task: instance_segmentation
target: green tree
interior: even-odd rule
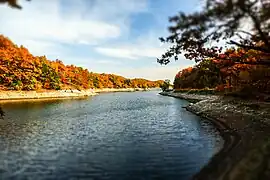
[[[166,79],[162,85],[159,87],[161,88],[163,92],[168,90],[170,86],[170,80],[168,79]]]

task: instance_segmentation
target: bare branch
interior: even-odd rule
[[[242,40],[245,42],[250,40],[244,38],[238,33],[236,33],[236,37],[237,36]]]
[[[266,53],[269,53],[269,50],[262,47],[247,45],[246,45],[236,42],[232,40],[226,44],[229,44],[239,46],[239,47],[247,49],[251,49],[259,51]]]
[[[240,32],[251,36],[254,36],[254,34],[252,34],[249,32],[243,30],[239,30],[236,32]]]

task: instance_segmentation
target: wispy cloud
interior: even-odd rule
[[[121,58],[130,59],[139,59],[143,57],[146,58],[155,58],[155,57],[165,51],[161,48],[147,47],[140,47],[136,46],[138,47],[118,47],[114,48],[113,46],[112,48],[106,47],[108,48],[98,47],[97,46],[96,51],[104,55],[111,57]]]
[[[142,77],[152,79],[163,79],[167,77],[172,77],[182,66],[176,64],[188,64],[179,62],[168,67],[161,67],[156,62],[156,57],[159,57],[164,51],[166,47],[161,47],[158,38],[166,30],[167,18],[167,14],[162,13],[162,17],[165,16],[164,20],[159,18],[161,16],[159,12],[171,13],[171,7],[175,7],[176,0],[156,3],[154,0],[72,0],[34,0],[30,2],[22,1],[20,3],[23,7],[22,11],[11,9],[6,6],[0,6],[0,33],[8,37],[17,44],[26,46],[34,55],[45,55],[50,59],[60,59],[67,64],[73,64],[87,68],[91,71],[98,72],[116,73],[124,76],[133,77]],[[141,22],[147,23],[144,18],[146,14],[153,17],[149,26],[141,34],[139,33],[142,26]],[[157,8],[149,7],[154,4],[160,4]],[[137,21],[133,21],[135,16]]]
[[[110,44],[110,46],[97,46],[95,49],[97,52],[103,55],[114,58],[133,59],[151,58],[154,60],[159,56],[166,50],[167,46],[168,45],[162,45],[158,39],[158,33],[152,30],[148,32],[150,33],[140,35],[135,39],[128,42],[120,43]]]
[[[48,41],[52,42],[63,43],[80,43],[82,42],[92,44],[96,43],[103,40],[107,40],[111,38],[118,38],[121,34],[121,30],[119,26],[115,24],[108,22],[100,20],[90,19],[84,19],[81,15],[80,9],[76,12],[74,12],[74,16],[67,14],[61,13],[60,1],[34,1],[28,4],[24,4],[24,9],[21,11],[15,10],[11,10],[7,7],[1,7],[1,11],[0,22],[5,26],[1,26],[0,29],[2,33],[22,43],[26,40]]]

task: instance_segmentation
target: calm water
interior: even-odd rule
[[[185,106],[188,102],[178,99],[157,95],[157,92],[136,92],[134,93],[107,93],[87,99],[75,100],[55,100],[40,102],[22,102],[3,104],[2,106],[6,114],[5,120],[0,120],[0,179],[31,179],[35,180],[44,179],[97,179],[127,180],[162,179],[181,180],[190,179],[209,159],[222,145],[222,140],[217,131],[208,123],[202,120],[180,107]]]

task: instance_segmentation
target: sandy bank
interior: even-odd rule
[[[10,101],[14,101],[14,100],[18,101],[25,100],[33,100],[37,99],[42,100],[49,99],[70,98],[79,98],[97,95],[98,93],[109,92],[127,92],[142,91],[146,91],[151,89],[135,88],[118,88],[120,89],[112,88],[104,88],[102,89],[98,89],[80,90],[82,91],[76,90],[50,90],[41,92],[35,91],[0,91],[0,101],[6,101],[4,102]]]
[[[90,90],[76,91],[70,91],[72,90],[66,91],[60,90],[58,91],[47,91],[43,92],[31,91],[0,91],[0,100],[12,100],[31,99],[39,99],[58,98],[66,98],[71,97],[69,98],[79,97],[92,96],[97,94],[95,92]]]
[[[190,104],[186,109],[202,117],[207,119],[215,125],[220,132],[225,142],[224,147],[215,155],[212,158],[209,162],[198,174],[194,176],[194,179],[211,180],[219,180],[228,179],[232,180],[245,179],[245,180],[252,179],[270,179],[270,103],[255,102],[226,97],[212,96],[204,95],[182,94],[170,92],[161,94],[189,100],[190,99],[196,100],[200,102]]]

